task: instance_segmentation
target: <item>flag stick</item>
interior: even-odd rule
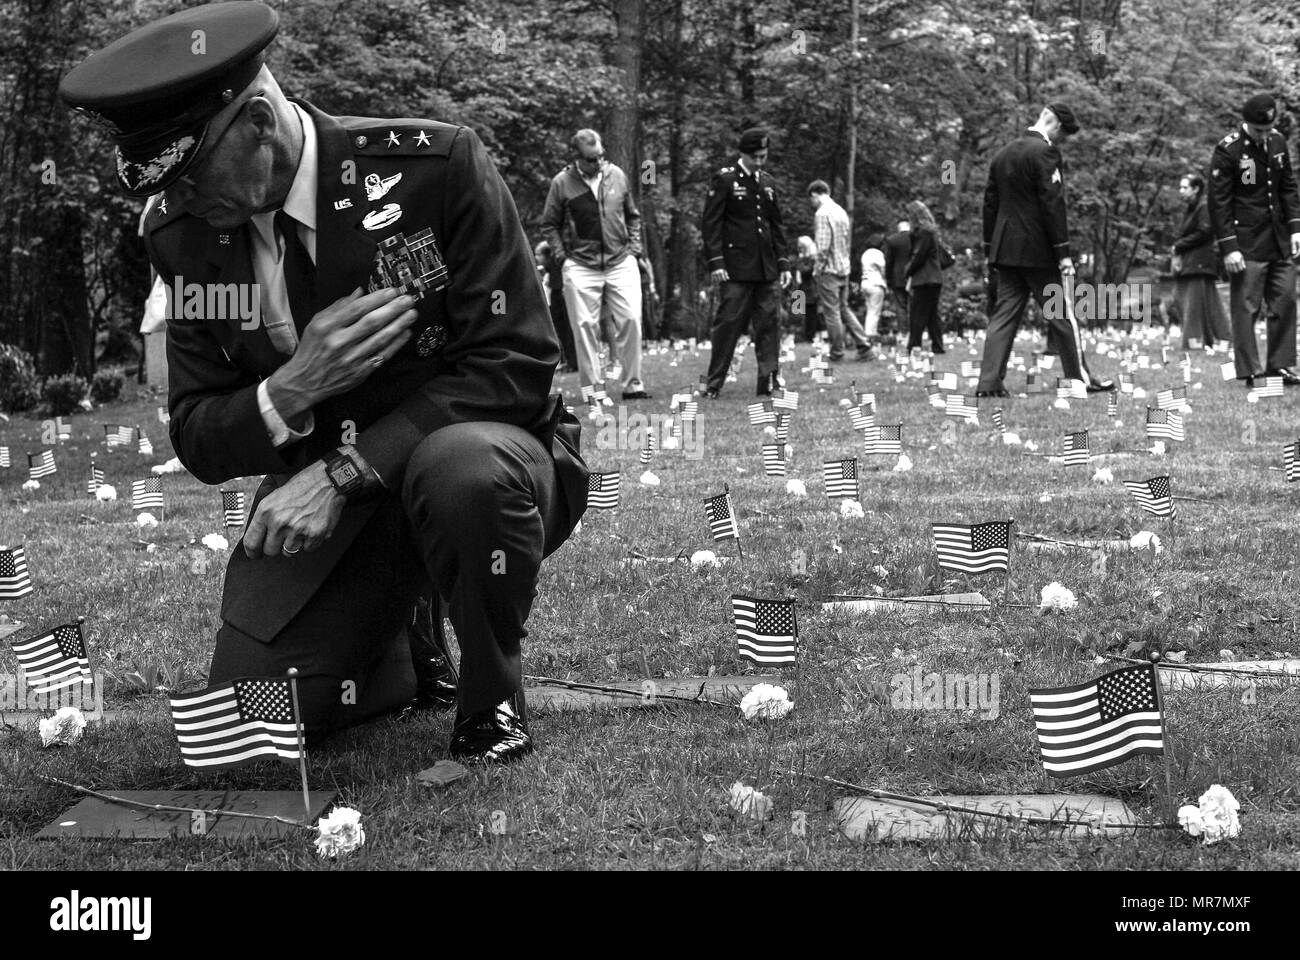
[[[1162,734],[1162,756],[1164,763],[1166,790],[1166,810],[1170,821],[1175,820],[1172,781],[1167,728],[1157,664],[1161,658],[1159,651],[1152,651],[1150,655],[1157,710],[1160,717]]]
[[[1014,541],[1014,537],[1010,535],[1010,527],[1014,522],[1013,518],[1008,518],[1008,560],[1005,581],[1003,603],[1004,605],[1008,603],[1011,595],[1010,554],[1012,545]]]
[[[303,732],[303,725],[300,713],[297,686],[298,669],[292,666],[288,671],[290,682],[295,723],[298,745],[300,774],[304,803],[304,823],[310,824],[311,810],[306,770],[306,753]]]

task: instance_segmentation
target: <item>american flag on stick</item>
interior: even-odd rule
[[[729,491],[709,498],[704,501],[706,508],[705,513],[710,525],[712,536],[715,541],[731,538],[739,541],[739,535],[732,502]]]
[[[1182,413],[1172,410],[1160,410],[1148,407],[1146,418],[1146,434],[1149,439],[1167,439],[1173,441],[1185,441],[1185,436]]]
[[[72,425],[62,416],[55,417],[56,431],[56,436],[59,441],[70,439],[72,435]]]
[[[170,422],[170,414],[166,407],[162,406],[157,406],[157,418],[160,423],[167,424]]]
[[[876,423],[874,405],[868,404],[863,404],[858,406],[850,407],[848,413],[853,430],[866,431],[875,427]]]
[[[1044,379],[1041,373],[1035,370],[1028,370],[1026,373],[1026,393],[1031,394],[1044,393],[1046,388]]]
[[[1300,457],[1297,456],[1297,452],[1300,448],[1300,440],[1284,446],[1283,456],[1286,482],[1295,482],[1300,481]]]
[[[301,760],[300,733],[289,679],[238,679],[170,700],[171,711],[183,761],[187,766],[203,768],[233,766],[260,756],[271,756],[291,762]]]
[[[1056,394],[1059,399],[1087,399],[1086,384],[1081,380],[1058,377],[1056,381]]]
[[[878,426],[867,431],[865,435],[864,453],[871,454],[899,455],[902,451],[901,440],[902,424],[890,426]]]
[[[9,446],[0,446],[0,468],[9,468],[11,465],[11,458]]]
[[[775,423],[776,419],[776,415],[772,408],[770,402],[760,402],[748,404],[747,409],[750,425],[759,425]]]
[[[813,383],[820,385],[832,385],[834,381],[833,376],[830,372],[828,367],[824,366],[814,366],[811,371],[811,376]]]
[[[784,444],[788,442],[789,438],[789,430],[791,414],[783,411],[777,415],[775,438],[778,443]]]
[[[600,472],[591,472],[588,477],[588,507],[602,509],[615,509],[619,506],[621,489],[621,474],[617,472],[604,473]]]
[[[1113,418],[1117,416],[1118,412],[1118,402],[1119,396],[1117,392],[1112,390],[1108,394],[1107,413],[1107,417]]]
[[[103,428],[105,432],[105,442],[108,448],[127,445],[135,438],[133,428],[129,426],[104,424]]]
[[[60,626],[49,632],[30,640],[14,643],[13,648],[17,659],[23,669],[29,688],[39,692],[47,692],[93,681],[80,624],[76,622]]]
[[[978,423],[978,411],[977,400],[961,394],[948,394],[945,399],[945,414],[950,417],[964,419]]]
[[[1002,408],[998,408],[993,411],[992,416],[993,424],[1000,434],[1007,434],[1004,418],[1004,413]]]
[[[699,407],[699,402],[694,400],[689,400],[682,403],[680,410],[680,419],[684,422],[697,420]]]
[[[1123,481],[1125,487],[1134,497],[1142,509],[1159,517],[1176,517],[1176,507],[1171,496],[1171,479],[1167,474],[1142,481],[1127,480]]]
[[[639,461],[642,465],[650,463],[657,448],[657,433],[652,429],[648,429],[646,433],[645,445],[642,448],[639,455]]]
[[[858,462],[856,458],[824,461],[823,476],[827,497],[856,499],[858,495],[858,477],[857,468]]]
[[[241,491],[233,491],[221,489],[220,492],[224,526],[242,528],[245,523],[245,494]]]
[[[786,475],[786,466],[783,443],[764,443],[761,450],[765,474],[769,476],[775,476],[782,477]]]
[[[153,445],[148,437],[138,425],[135,429],[138,437],[138,453],[145,455],[152,455],[154,451]]]
[[[161,477],[152,477],[144,479],[132,481],[132,511],[139,511],[153,508],[164,509],[164,502]]]
[[[798,639],[793,600],[768,600],[733,594],[731,599],[737,638],[739,656],[757,666],[796,664]]]
[[[973,361],[966,360],[961,362],[961,375],[965,378],[978,378],[981,374],[981,363]]]
[[[0,547],[0,600],[21,598],[32,594],[33,590],[23,547],[19,545],[12,548]]]
[[[994,521],[974,525],[956,524],[932,524],[932,533],[940,567],[968,574],[995,571],[1009,571],[1009,562],[1011,521]]]
[[[1134,393],[1135,385],[1132,373],[1122,372],[1119,374],[1120,393],[1130,394]]]
[[[1258,397],[1284,397],[1284,387],[1283,378],[1279,376],[1268,376],[1270,377],[1255,378],[1254,394]]]
[[[798,391],[786,390],[782,390],[779,394],[775,395],[773,401],[773,408],[778,409],[789,410],[793,411],[798,409],[799,395]]]
[[[1187,403],[1187,388],[1184,386],[1175,388],[1158,391],[1156,400],[1158,409],[1165,410],[1181,407]]]
[[[105,476],[104,471],[96,466],[92,463],[89,470],[89,475],[87,485],[87,491],[88,495],[94,495],[103,483]]]
[[[1158,699],[1156,669],[1154,665],[1139,665],[1113,671],[1087,683],[1067,687],[1030,689],[1029,693],[1044,768],[1050,776],[1061,778],[1097,771],[1117,764],[1137,754],[1162,755],[1164,747],[1162,718]]]
[[[29,468],[29,479],[36,480],[53,474],[57,472],[54,456],[52,450],[45,450],[38,454],[28,454]]]
[[[1082,431],[1068,432],[1064,435],[1063,447],[1064,461],[1066,465],[1085,465],[1091,462],[1088,431],[1083,429]]]

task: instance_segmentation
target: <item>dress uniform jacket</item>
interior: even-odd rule
[[[1264,144],[1257,143],[1242,128],[1229,134],[1218,143],[1212,155],[1210,181],[1208,186],[1209,212],[1221,256],[1239,252],[1249,261],[1269,261],[1289,258],[1291,234],[1300,233],[1300,197],[1286,139],[1279,133],[1271,130]]]
[[[257,499],[355,433],[355,446],[391,492],[397,490],[408,458],[425,437],[444,426],[462,422],[497,421],[523,427],[550,448],[567,507],[566,537],[585,509],[587,471],[578,450],[580,425],[548,391],[560,352],[514,202],[477,136],[468,128],[433,122],[330,116],[298,100],[317,127],[319,162],[316,281],[312,314],[369,282],[380,241],[429,229],[446,262],[446,286],[419,299],[412,338],[385,366],[354,389],[314,407],[315,429],[308,437],[278,449],[269,440],[256,400],[257,385],[286,361],[261,324],[246,330],[240,319],[174,317],[168,323],[170,437],[180,460],[197,478],[212,485],[234,477],[267,474]],[[222,616],[229,624],[269,643],[313,595],[375,510],[377,498],[346,506],[334,534],[315,552],[250,560],[237,548],[230,559]],[[145,237],[151,260],[169,286],[175,278],[203,284],[253,284],[249,224],[226,233],[161,202],[149,210]],[[241,584],[271,579],[276,591],[239,589]],[[551,553],[565,537],[544,547]]]
[[[1060,260],[1071,255],[1060,151],[1035,132],[1028,132],[1001,150],[991,162],[983,209],[983,240],[987,259],[992,265],[1025,268],[1056,268]]]
[[[775,282],[781,272],[789,270],[786,241],[773,178],[760,169],[751,175],[738,165],[723,168],[714,175],[705,205],[702,220],[703,241],[710,271],[726,267],[730,281],[749,282]]]

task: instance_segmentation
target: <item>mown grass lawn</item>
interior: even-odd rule
[[[589,512],[579,533],[546,563],[524,650],[526,672],[592,682],[642,677],[642,656],[655,677],[740,673],[728,596],[796,597],[803,655],[800,676],[786,675],[797,710],[780,723],[745,723],[736,712],[698,705],[533,716],[538,752],[510,769],[479,772],[439,793],[417,785],[413,776],[445,755],[451,717],[369,724],[312,754],[309,779],[363,812],[367,845],[340,865],[319,862],[307,834],[278,841],[50,842],[33,835],[77,798],[37,777],[50,775],[98,789],[297,789],[297,768],[269,763],[212,775],[182,767],[162,693],[140,693],[122,678],[137,666],[183,666],[186,689],[202,686],[219,611],[223,558],[196,568],[190,540],[220,530],[219,495],[185,474],[166,478],[168,510],[152,554],[137,550],[129,483],[172,455],[149,396],[74,418],[75,437],[56,449],[60,472],[25,494],[25,449],[39,450],[40,421],[19,416],[0,428],[16,464],[0,474],[0,542],[24,543],[38,592],[0,609],[36,628],[83,615],[94,664],[110,673],[106,707],[123,711],[72,748],[42,750],[33,729],[0,730],[0,867],[50,869],[212,868],[217,869],[516,868],[1293,869],[1300,864],[1300,692],[1260,687],[1252,705],[1236,690],[1168,693],[1165,702],[1174,791],[1180,804],[1221,782],[1242,801],[1242,836],[1205,848],[1178,832],[1147,831],[1128,839],[1047,842],[1009,828],[989,840],[862,845],[839,836],[828,808],[836,793],[788,771],[829,776],[905,794],[1038,793],[1044,788],[1026,689],[1087,679],[1120,664],[1097,665],[1098,654],[1185,650],[1189,662],[1295,655],[1295,495],[1280,471],[1283,445],[1297,438],[1296,393],[1248,405],[1241,384],[1221,381],[1218,356],[1195,355],[1187,441],[1164,456],[1138,452],[1068,468],[993,441],[991,423],[953,425],[927,403],[923,378],[897,382],[887,361],[839,366],[834,387],[811,385],[803,344],[785,374],[802,399],[792,424],[789,475],[807,482],[807,498],[786,495],[784,479],[765,477],[759,454],[763,431],[747,422],[754,357],[716,403],[701,402],[702,460],[660,450],[651,465],[662,485],[639,485],[638,449],[595,449],[593,429],[583,435],[592,468],[624,472],[621,509]],[[928,524],[1014,518],[1018,531],[1077,539],[1125,538],[1149,528],[1171,546],[1166,522],[1142,513],[1118,481],[1172,473],[1175,493],[1211,502],[1181,502],[1176,544],[1156,558],[1114,552],[1102,570],[1087,551],[1014,551],[1011,606],[972,614],[829,616],[818,602],[827,593],[909,595],[935,588],[1003,595],[1001,574],[942,582],[936,576]],[[1005,401],[1007,428],[1057,454],[1065,430],[1089,428],[1094,453],[1144,448],[1143,402],[1122,396],[1116,427],[1100,394],[1059,411],[1045,394]],[[840,406],[851,379],[877,394],[881,423],[902,422],[911,471],[893,472],[893,458],[864,458],[863,519],[844,519],[822,492],[821,460],[861,454],[861,443]],[[873,695],[873,686],[917,665],[924,672],[998,675],[1000,713],[891,710]],[[1164,772],[1158,758],[1141,758],[1049,789],[1119,796],[1146,819],[1162,817]],[[728,483],[738,510],[745,557],[714,568],[678,563],[620,565],[632,552],[658,558],[705,549],[736,558],[735,542],[711,543],[701,501]],[[695,383],[708,358],[685,351],[647,357],[646,380],[655,397],[630,409],[664,414],[673,389]],[[726,789],[738,779],[772,796],[777,814],[766,825],[739,820],[726,805]],[[157,455],[103,450],[101,422],[144,423]],[[94,450],[121,499],[102,505],[85,496],[88,455]],[[1072,614],[1037,615],[1039,589],[1059,580],[1080,600]],[[1173,366],[1137,371],[1137,384],[1151,393],[1182,382]],[[961,342],[935,363],[944,372],[980,357]],[[1093,370],[1114,377],[1118,361],[1097,358]],[[792,572],[792,551],[806,554],[806,576]],[[0,673],[17,670],[9,649],[0,650]],[[1093,482],[1098,465],[1114,471],[1114,484]],[[505,835],[491,833],[494,810],[504,813]],[[803,836],[791,829],[795,810],[807,815]],[[571,374],[559,381],[571,398],[578,390]],[[234,484],[252,494],[254,477]]]

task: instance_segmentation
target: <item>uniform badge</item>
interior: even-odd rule
[[[371,201],[377,201],[386,195],[389,190],[401,180],[403,174],[399,172],[389,177],[381,179],[378,174],[372,173],[366,176],[364,183],[367,199]]]
[[[167,206],[166,197],[164,196],[159,198],[158,205],[160,215],[167,215]]]
[[[417,355],[421,357],[428,357],[443,347],[447,341],[447,330],[444,324],[435,322],[423,331],[418,338],[416,348]]]
[[[427,133],[421,129],[416,138],[416,144],[425,147],[430,147],[430,142]]]
[[[400,233],[381,241],[377,248],[368,288],[370,292],[389,287],[395,287],[420,300],[426,291],[438,291],[447,287],[448,271],[431,229],[426,228],[408,236]]]
[[[223,233],[218,235],[218,239],[219,245],[226,246],[230,245],[230,233]]]
[[[1051,179],[1051,183],[1061,183],[1062,179],[1059,168],[1054,170]]]
[[[332,207],[337,211],[347,209],[353,206],[351,199],[347,198],[342,198],[344,199],[335,200]]]
[[[379,230],[397,221],[403,215],[400,205],[396,203],[388,203],[382,209],[369,212],[363,219],[362,224],[366,230]]]
[[[400,145],[400,137],[396,132],[389,130],[387,138],[385,142],[389,148]]]

